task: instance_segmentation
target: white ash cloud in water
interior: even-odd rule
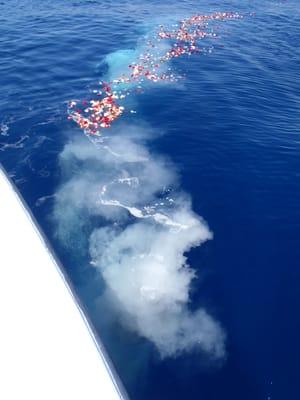
[[[122,320],[126,329],[131,329],[154,344],[162,357],[176,356],[183,352],[199,349],[216,358],[221,358],[225,355],[224,344],[225,336],[218,322],[203,309],[191,312],[189,308],[189,294],[191,283],[195,277],[195,271],[188,265],[186,254],[190,249],[212,238],[212,234],[203,220],[192,211],[189,197],[178,189],[178,184],[174,166],[163,158],[149,153],[146,141],[156,133],[141,126],[124,126],[98,147],[83,139],[75,140],[66,145],[60,156],[60,161],[63,174],[65,180],[56,194],[54,214],[56,222],[58,237],[76,252],[83,241],[89,250],[91,264],[102,274],[107,289],[122,313]],[[92,228],[87,228],[92,222]]]
[[[149,152],[147,142],[157,136],[157,131],[144,126],[140,120],[138,126],[128,126],[118,121],[106,136],[95,127],[98,123],[92,119],[98,115],[105,129],[126,110],[138,105],[136,93],[155,82],[161,89],[167,84],[178,85],[177,74],[173,74],[170,60],[185,54],[194,54],[194,37],[187,28],[195,25],[199,28],[194,33],[198,39],[215,37],[207,28],[207,21],[233,19],[241,17],[233,13],[216,13],[209,16],[197,16],[181,21],[181,27],[169,32],[161,26],[155,46],[149,41],[139,43],[136,49],[119,50],[108,55],[104,61],[108,67],[106,81],[99,90],[93,90],[94,95],[106,96],[103,103],[92,100],[83,112],[77,110],[77,101],[70,102],[69,117],[79,125],[90,140],[77,139],[66,145],[60,157],[64,182],[56,194],[54,215],[57,226],[57,233],[61,240],[78,254],[79,249],[88,255],[90,264],[100,272],[106,287],[99,289],[103,304],[107,304],[111,312],[116,312],[125,329],[131,330],[154,344],[162,357],[174,357],[182,353],[197,350],[207,353],[212,358],[221,359],[225,354],[225,335],[219,323],[203,307],[193,312],[189,306],[191,285],[196,276],[195,272],[188,263],[187,254],[189,250],[212,238],[212,234],[204,221],[193,212],[189,196],[180,190],[174,165],[162,157]],[[171,47],[170,43],[161,40],[169,37],[178,40],[178,34],[183,45]],[[116,103],[116,98],[125,102],[121,109]],[[200,53],[205,54],[205,47],[201,47]]]

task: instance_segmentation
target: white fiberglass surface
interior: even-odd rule
[[[73,399],[101,399],[114,400],[122,398],[104,357],[96,346],[93,335],[90,331],[86,321],[49,250],[12,186],[0,170],[0,241],[1,245],[0,264],[0,307],[1,323],[0,346],[0,398],[5,400],[20,399]]]

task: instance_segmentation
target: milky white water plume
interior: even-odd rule
[[[197,277],[194,269],[189,265],[187,256],[190,249],[199,246],[213,236],[204,220],[193,212],[189,196],[180,189],[175,167],[170,161],[150,152],[148,142],[159,134],[140,121],[133,126],[120,121],[107,136],[100,135],[95,127],[97,117],[105,129],[124,112],[116,102],[128,90],[131,101],[136,102],[133,96],[144,80],[156,82],[166,81],[172,82],[171,59],[183,54],[201,53],[201,49],[193,47],[199,38],[214,37],[208,30],[208,21],[237,18],[238,14],[226,13],[216,13],[209,17],[197,16],[184,20],[173,32],[160,27],[158,39],[172,39],[173,47],[159,55],[160,64],[154,67],[155,77],[149,75],[147,68],[157,61],[143,53],[144,64],[130,63],[132,57],[142,53],[138,50],[121,50],[106,56],[109,84],[103,83],[104,96],[102,101],[91,100],[91,108],[87,102],[86,111],[75,110],[76,102],[71,102],[69,116],[81,127],[88,138],[74,138],[65,146],[59,158],[64,182],[55,195],[54,218],[56,222],[58,238],[70,249],[88,256],[91,267],[96,268],[103,278],[105,291],[99,289],[104,303],[111,302],[107,309],[111,312],[116,308],[124,329],[130,330],[153,343],[162,357],[174,357],[188,351],[201,351],[218,360],[225,356],[225,335],[219,323],[203,307],[192,311],[189,306],[191,285]],[[179,47],[173,41],[178,40],[186,44]],[[133,74],[126,78],[127,65]],[[110,85],[115,83],[119,89],[118,93]]]
[[[176,175],[172,166],[160,157],[150,154],[146,147],[146,137],[152,133],[143,127],[124,126],[119,133],[106,143],[111,152],[104,147],[95,147],[92,143],[78,139],[66,145],[60,156],[61,167],[66,180],[56,194],[54,213],[57,225],[57,234],[63,242],[79,248],[83,236],[88,236],[91,264],[100,271],[107,287],[123,314],[123,320],[127,320],[126,328],[131,329],[154,343],[162,357],[175,356],[183,352],[198,348],[217,358],[224,356],[224,335],[218,323],[203,309],[192,312],[188,308],[190,285],[196,274],[188,264],[186,254],[190,249],[213,237],[204,221],[192,211],[189,197],[178,190],[169,190],[178,186]],[[140,130],[141,142],[135,134]],[[122,148],[122,153],[117,157],[112,154],[120,152]],[[92,222],[92,229],[86,229]]]

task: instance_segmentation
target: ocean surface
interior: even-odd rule
[[[197,399],[202,400],[300,400],[300,127],[300,1],[254,0],[235,1],[189,0],[180,1],[134,0],[107,1],[97,0],[11,0],[0,2],[0,161],[19,189],[52,244],[102,340],[131,400]],[[125,113],[105,134],[105,142],[94,145],[68,117],[69,101],[90,99],[99,81],[118,74],[131,62],[159,25],[168,26],[196,14],[210,14],[218,11],[240,13],[244,18],[218,22],[212,26],[219,37],[208,45],[211,51],[170,61],[169,68],[185,77],[174,83],[147,85],[143,93],[132,95],[127,104],[133,113]]]

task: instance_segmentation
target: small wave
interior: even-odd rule
[[[23,148],[25,144],[25,143],[29,138],[29,136],[25,135],[24,134],[17,142],[11,143],[6,143],[0,142],[0,151],[4,151],[8,149],[16,149]]]
[[[8,136],[9,134],[8,135],[9,128],[8,124],[4,123],[1,123],[0,126],[0,134],[3,136]]]
[[[46,202],[51,199],[54,199],[55,198],[55,194],[51,194],[53,195],[48,195],[40,197],[36,200],[35,205],[36,207],[40,207],[41,206]]]

